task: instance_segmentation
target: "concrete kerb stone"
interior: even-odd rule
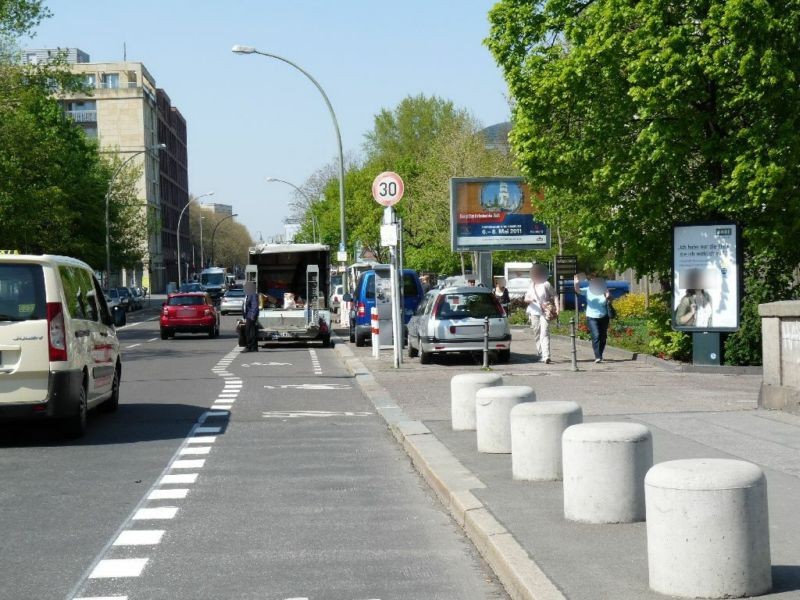
[[[514,600],[566,600],[564,596],[515,539],[469,490],[487,487],[468,469],[431,433],[403,433],[418,430],[420,426],[428,430],[422,422],[412,420],[391,400],[391,396],[384,388],[361,384],[375,381],[374,376],[362,377],[361,373],[370,373],[359,359],[349,359],[354,353],[334,334],[334,348],[352,374],[356,375],[356,381],[381,415],[419,472],[457,523],[461,526]]]

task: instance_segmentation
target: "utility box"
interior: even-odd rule
[[[800,301],[783,301],[759,305],[759,314],[762,319],[763,380],[759,396],[759,407],[769,409],[782,410],[800,415]]]

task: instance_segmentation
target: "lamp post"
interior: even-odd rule
[[[213,267],[214,261],[214,242],[215,236],[217,229],[223,222],[227,220],[239,216],[235,213],[225,217],[216,223],[212,231],[211,246],[211,262]]]
[[[177,244],[178,279],[178,288],[180,291],[181,283],[181,254],[180,233],[181,221],[186,210],[192,202],[199,202],[199,200],[205,197],[213,196],[215,192],[211,191],[189,200],[181,211],[179,217],[176,230]],[[187,277],[188,279],[188,272]]]
[[[152,151],[158,152],[166,148],[166,144],[162,143],[146,147],[145,149],[134,152],[117,167],[111,177],[105,197],[105,202],[106,248],[106,287],[108,288],[110,284],[110,270],[111,266],[110,251],[110,227],[109,206],[111,194],[115,180],[125,166],[134,158],[139,155]]]
[[[344,165],[342,143],[340,131],[337,119],[335,113],[326,93],[321,86],[312,75],[295,63],[284,57],[274,54],[259,51],[252,46],[234,45],[231,51],[237,54],[258,54],[262,56],[279,60],[293,67],[302,73],[314,84],[321,94],[326,104],[332,119],[337,139],[339,159],[339,184],[340,206],[340,250],[346,250],[345,198],[344,185]],[[344,289],[347,290],[347,271],[343,272],[343,281]]]
[[[200,243],[201,265],[201,270],[205,268],[204,256],[203,233],[203,222],[206,218],[202,215],[200,218]]]
[[[285,180],[272,177],[267,177],[266,182],[278,182],[286,184],[293,188],[306,199],[310,211],[312,223],[312,233],[314,242],[317,243],[317,237],[318,223],[313,208],[314,203],[313,202],[306,192],[291,182]]]

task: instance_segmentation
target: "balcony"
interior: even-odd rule
[[[74,110],[72,111],[65,111],[68,116],[76,123],[97,123],[97,110]]]

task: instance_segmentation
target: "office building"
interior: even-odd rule
[[[233,213],[233,209],[232,205],[217,203],[210,203],[205,206],[213,212],[218,215],[227,216],[231,216]]]

